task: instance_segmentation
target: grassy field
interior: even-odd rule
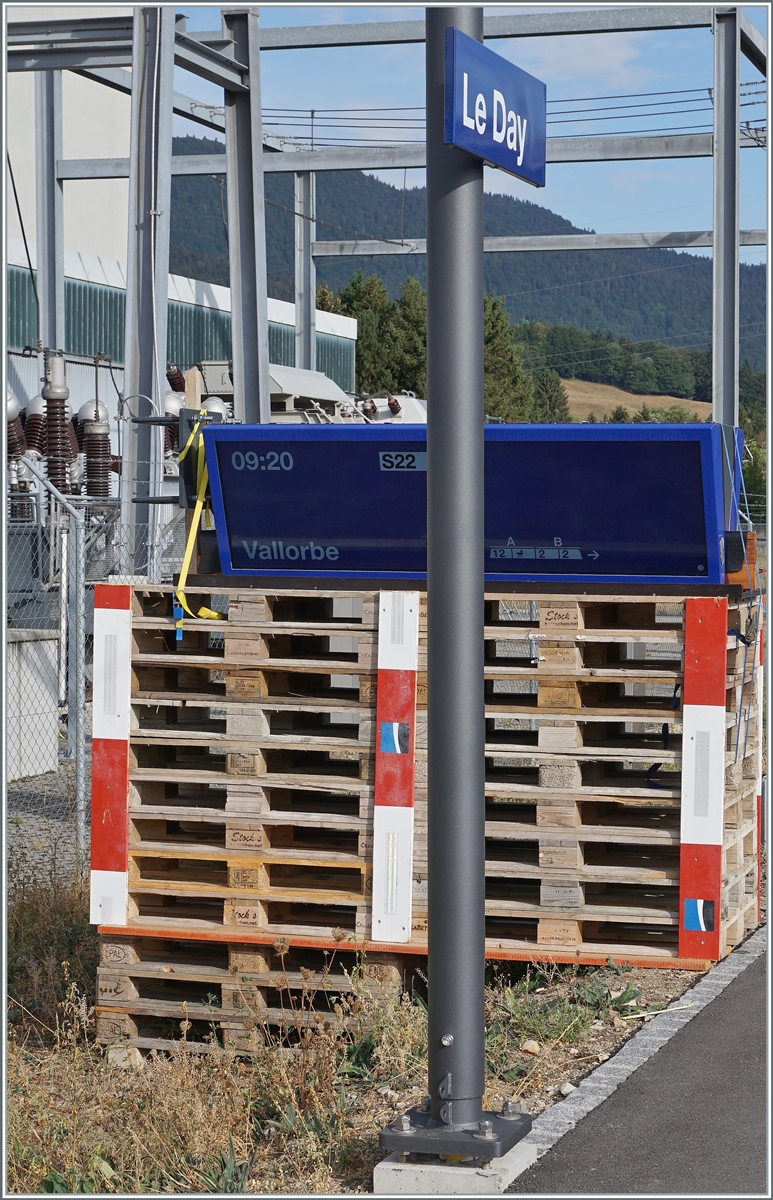
[[[373,1166],[379,1161],[378,1130],[421,1099],[426,1089],[426,977],[418,970],[411,992],[371,995],[354,974],[354,993],[341,1003],[333,1026],[306,1024],[303,1014],[313,1008],[315,982],[300,998],[284,1033],[263,1027],[263,1047],[244,1060],[214,1044],[209,1054],[194,1053],[186,1043],[186,1022],[180,1022],[178,1051],[144,1057],[125,1048],[98,1046],[93,1035],[98,938],[88,920],[88,893],[75,881],[54,872],[48,881],[28,869],[19,849],[12,864],[8,924],[8,1026],[7,1087],[8,1185],[11,1193],[354,1193],[371,1191]],[[561,1085],[575,1084],[613,1053],[656,1011],[690,987],[695,974],[618,965],[599,968],[560,967],[547,963],[489,970],[486,985],[486,1107],[499,1108],[504,1098],[517,1098],[535,1115],[562,1098]]]
[[[631,418],[641,407],[644,401],[649,408],[671,408],[677,405],[692,417],[696,415],[702,420],[711,415],[711,405],[705,402],[662,395],[644,396],[635,396],[614,386],[571,379],[563,380],[569,397],[569,405],[574,421],[586,421],[591,412],[595,413],[596,419],[601,421],[605,415],[609,416],[617,406],[622,404],[629,412]]]

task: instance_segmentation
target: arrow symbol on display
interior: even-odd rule
[[[598,552],[594,551],[588,553],[588,557],[593,559],[597,559],[599,556]]]

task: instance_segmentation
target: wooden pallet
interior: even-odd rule
[[[403,956],[382,952],[365,957],[345,947],[331,951],[278,944],[259,946],[237,942],[204,942],[191,939],[104,935],[100,939],[100,963],[97,975],[97,1040],[103,1043],[127,1042],[141,1049],[169,1049],[184,1042],[188,1049],[203,1054],[221,1045],[242,1053],[257,1050],[282,1029],[290,1042],[300,1030],[333,1024],[341,1020],[340,999],[358,994],[362,988],[376,996],[402,989],[409,981],[409,966]]]
[[[183,937],[252,937],[266,943],[278,936],[315,944],[369,944],[378,597],[374,592],[231,591],[190,595],[191,604],[228,609],[224,621],[185,621],[182,642],[177,642],[170,589],[133,593],[132,727],[130,750],[129,928]],[[607,954],[648,962],[677,961],[684,601],[672,596],[485,596],[486,763],[486,921],[488,954],[604,961]],[[756,808],[761,680],[752,648],[727,635],[724,881],[722,895],[722,954],[756,919]],[[405,952],[425,953],[427,922],[426,703],[426,603],[422,599],[415,757],[415,824],[412,937]],[[748,633],[749,604],[731,600],[728,628]]]

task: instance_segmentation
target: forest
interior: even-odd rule
[[[692,349],[707,349],[711,341],[711,259],[670,250],[636,250],[487,254],[485,261],[485,290],[502,298],[511,320],[610,332],[615,339],[656,342]],[[317,176],[317,240],[350,240],[353,236],[399,240],[425,236],[425,189],[402,189],[359,172],[320,172]],[[224,182],[212,177],[173,177],[171,271],[228,285]],[[269,291],[275,298],[293,301],[293,180],[290,174],[265,175]],[[487,192],[484,202],[484,222],[486,235],[551,234],[582,232],[561,216],[533,203]],[[411,255],[318,261],[317,280],[336,290],[343,289],[359,268],[384,280],[390,300],[396,300],[407,277],[426,283],[424,257]],[[765,365],[765,267],[743,264],[740,272],[741,320],[741,356],[758,372]],[[209,138],[174,138],[175,154],[223,153],[223,143]],[[643,382],[651,372],[641,368]]]

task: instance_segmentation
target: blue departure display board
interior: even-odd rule
[[[725,501],[724,458],[739,461],[741,440],[718,425],[641,425],[489,425],[485,431],[485,576],[490,581],[723,583],[725,530],[738,528],[737,501]],[[426,503],[427,451],[426,426],[257,426],[222,425],[205,428],[204,436],[222,573],[232,575],[423,579],[426,575]]]

